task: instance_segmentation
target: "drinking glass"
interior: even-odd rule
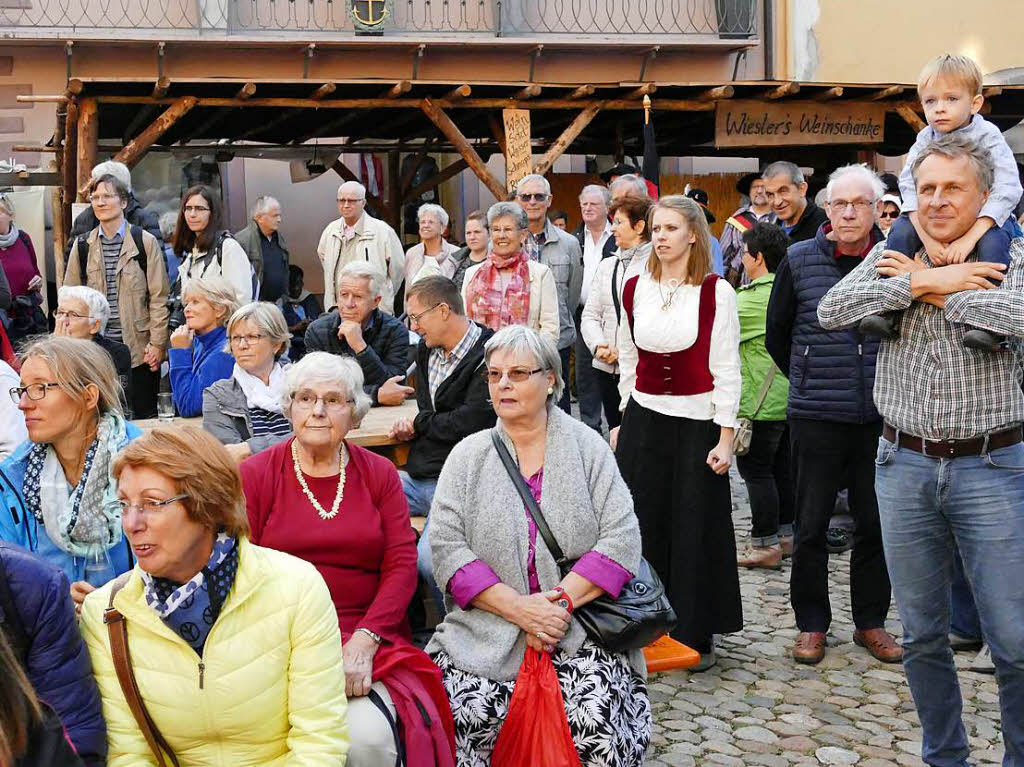
[[[158,395],[157,407],[158,417],[161,422],[169,423],[175,418],[175,410],[171,392],[160,392]]]

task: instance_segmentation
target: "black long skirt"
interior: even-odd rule
[[[719,441],[720,428],[714,422],[662,415],[631,400],[625,410],[615,453],[621,473],[631,490],[641,531],[644,556],[662,578],[679,621],[670,636],[702,653],[710,652],[713,634],[740,631],[743,623],[728,475],[716,475],[706,463],[708,453]]]

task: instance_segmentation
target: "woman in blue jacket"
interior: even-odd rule
[[[170,337],[169,363],[172,394],[177,412],[181,417],[195,417],[202,414],[203,391],[214,382],[231,377],[235,361],[227,349],[226,325],[228,320],[239,307],[234,289],[223,277],[192,279],[183,292],[185,324],[174,331]]]
[[[91,672],[90,657],[76,625],[75,610],[69,595],[69,585],[65,574],[24,550],[8,543],[0,542],[0,623],[15,658],[25,671],[39,700],[53,709],[79,756],[87,767],[102,767],[106,760],[107,749],[105,723],[102,715],[100,694]]]
[[[31,344],[24,353],[19,386],[9,390],[24,415],[29,440],[18,447],[0,466],[0,539],[22,546],[63,571],[72,584],[72,595],[79,605],[87,592],[133,567],[130,550],[123,537],[117,487],[110,470],[115,454],[141,431],[124,420],[116,371],[107,352],[92,341],[51,335]]]

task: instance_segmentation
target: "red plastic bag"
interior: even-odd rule
[[[491,758],[491,767],[582,767],[574,745],[565,713],[563,697],[551,658],[548,654],[528,647],[516,681],[508,713],[499,733]]]

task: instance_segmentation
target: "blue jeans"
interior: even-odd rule
[[[982,631],[975,602],[968,583],[961,558],[959,552],[955,552],[951,590],[951,631],[961,637],[982,641]]]
[[[903,627],[903,663],[923,730],[922,760],[936,767],[966,767],[970,749],[962,720],[962,700],[948,635],[951,625],[951,583],[956,549],[960,551],[968,584],[975,598],[983,635],[988,642],[996,670],[1005,750],[1004,767],[1024,766],[1024,589],[1024,444],[1020,443],[977,456],[948,459],[933,458],[896,446],[882,438],[876,456],[876,489],[888,568]]]
[[[437,483],[437,479],[418,479],[411,477],[406,471],[400,471],[399,474],[410,511],[411,516],[428,516]],[[439,613],[442,617],[445,613],[442,595],[437,585],[433,574],[431,553],[427,533],[429,525],[428,521],[417,544],[417,567],[419,574],[428,586],[431,596],[439,608]]]

